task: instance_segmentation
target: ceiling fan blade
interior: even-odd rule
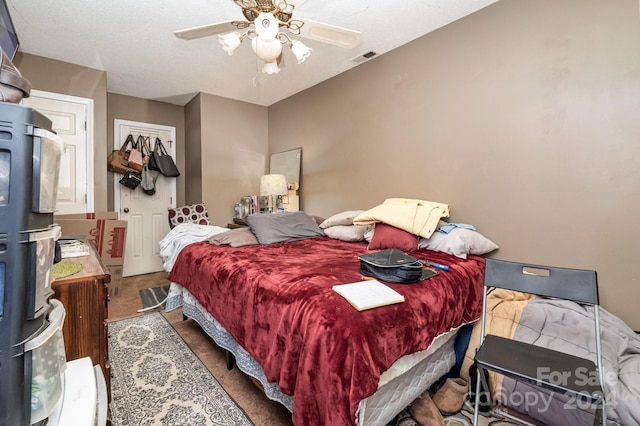
[[[237,30],[237,26],[233,24],[235,20],[228,21],[211,24],[175,31],[174,35],[179,38],[189,40],[205,37]]]
[[[362,33],[358,31],[352,30],[318,22],[306,19],[301,19],[296,17],[297,20],[304,22],[300,29],[300,36],[345,48],[354,48],[361,43]]]
[[[300,7],[303,4],[307,2],[307,0],[287,0],[287,4],[288,3],[292,5],[296,8]]]

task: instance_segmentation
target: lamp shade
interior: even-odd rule
[[[288,194],[286,178],[283,174],[270,174],[261,176],[260,189],[260,196],[279,195],[284,195]]]

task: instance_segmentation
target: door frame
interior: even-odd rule
[[[114,149],[119,149],[123,140],[119,130],[122,125],[141,129],[146,132],[166,131],[170,133],[173,142],[168,148],[165,143],[164,145],[167,151],[173,158],[175,162],[176,156],[176,128],[173,126],[160,125],[121,119],[114,119],[114,129],[113,133],[114,137]],[[118,179],[113,179],[114,197],[114,209],[118,214],[119,219],[121,215],[120,188],[121,186]],[[170,183],[171,195],[171,199],[170,208],[176,208],[176,179],[171,179]]]
[[[94,212],[95,205],[94,196],[95,189],[94,184],[94,100],[90,98],[85,98],[69,95],[33,89],[30,92],[30,96],[59,101],[77,103],[85,106],[86,112],[86,126],[85,131],[86,135],[85,142],[85,148],[86,174],[85,178],[86,184],[86,205],[87,213]]]

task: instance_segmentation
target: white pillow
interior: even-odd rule
[[[478,232],[462,228],[454,228],[447,234],[440,232],[436,232],[428,239],[420,238],[418,248],[444,252],[466,260],[467,254],[484,255],[499,248],[497,244],[488,239]]]
[[[325,229],[324,232],[328,237],[344,241],[351,242],[355,242],[364,241],[364,236],[367,231],[371,228],[371,225],[336,225]]]
[[[326,219],[320,224],[320,228],[325,229],[334,226],[344,226],[353,225],[354,218],[365,210],[352,210],[350,211],[345,211],[334,215]]]
[[[450,254],[463,259],[467,259],[467,250],[463,240],[452,232],[447,234],[437,231],[432,234],[429,239],[421,237],[419,240],[418,245],[419,250],[427,250],[438,251]]]

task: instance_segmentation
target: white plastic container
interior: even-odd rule
[[[106,384],[101,367],[97,365],[93,366],[90,356],[68,362],[63,381],[64,385],[63,399],[48,419],[47,425],[54,426],[105,426],[107,421],[107,411],[108,405]]]

